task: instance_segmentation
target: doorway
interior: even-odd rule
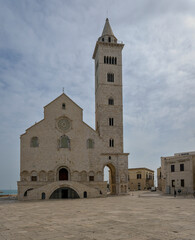
[[[50,199],[72,199],[79,198],[79,196],[77,192],[71,188],[67,187],[63,187],[61,188],[56,189],[52,194],[51,193]]]
[[[68,189],[62,189],[61,192],[61,197],[62,199],[67,198],[68,198]]]
[[[61,168],[59,171],[59,181],[63,181],[68,180],[68,170],[65,168]]]

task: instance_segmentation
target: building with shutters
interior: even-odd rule
[[[146,190],[148,190],[154,187],[154,171],[150,169],[146,168],[132,168],[128,169],[128,185],[129,191]]]
[[[170,194],[174,194],[174,190],[178,194],[182,195],[193,194],[195,191],[195,152],[185,152],[181,153],[175,153],[174,156],[161,157],[161,168],[159,169],[160,187],[164,193]]]

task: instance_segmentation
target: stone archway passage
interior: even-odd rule
[[[64,168],[63,168],[59,170],[59,180],[61,181],[68,180],[68,170]]]
[[[78,193],[74,190],[68,187],[63,187],[61,188],[56,189],[52,194],[51,193],[50,199],[69,199],[67,198],[72,199],[79,198],[79,197]]]
[[[110,193],[111,195],[115,195],[116,193],[116,170],[114,166],[110,163],[106,165],[103,167],[108,167],[110,171],[109,172],[109,183]]]

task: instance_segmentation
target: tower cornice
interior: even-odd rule
[[[113,43],[103,42],[97,41],[96,44],[93,54],[92,59],[95,59],[95,56],[99,45],[113,47],[117,47],[123,49],[123,48],[125,44],[121,43],[123,42],[120,43],[116,42],[118,43]]]

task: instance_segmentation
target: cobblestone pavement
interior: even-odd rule
[[[175,198],[171,196],[162,196],[157,193],[141,192],[136,192],[125,196],[112,197],[95,199],[56,200],[30,202],[6,201],[0,201],[0,240],[63,240],[141,240],[155,240],[166,239],[170,240],[174,239],[179,240],[195,240],[195,199],[191,198]]]

